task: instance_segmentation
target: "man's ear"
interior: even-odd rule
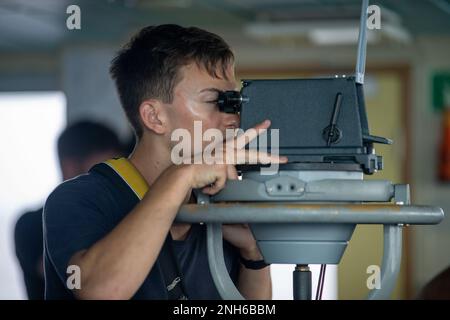
[[[142,102],[139,108],[141,120],[144,126],[150,130],[156,133],[161,135],[166,133],[167,129],[167,125],[166,120],[167,120],[166,111],[163,105],[160,101],[152,99],[153,100],[147,100]]]

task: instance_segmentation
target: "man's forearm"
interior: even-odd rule
[[[240,292],[246,299],[255,300],[268,300],[272,299],[272,289],[270,271],[270,267],[268,266],[264,268],[258,270],[248,269],[243,265],[241,263],[239,277],[238,288]],[[241,250],[240,254],[244,259],[251,260],[261,260],[264,258],[256,247],[249,250]]]
[[[255,300],[268,300],[272,299],[272,289],[270,271],[270,267],[268,266],[259,270],[246,269],[242,264],[240,268],[239,281],[238,288],[240,292],[246,299]]]
[[[87,250],[77,254],[72,258],[70,263],[80,266],[82,279],[81,284],[81,290],[74,290],[75,295],[79,298],[110,299],[127,299],[133,296],[147,276],[155,262],[180,206],[183,202],[190,189],[186,170],[168,169],[152,186],[144,198],[110,233]]]

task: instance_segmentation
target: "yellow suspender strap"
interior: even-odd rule
[[[168,291],[168,296],[170,300],[177,299],[187,299],[182,286],[181,281],[183,281],[179,271],[180,270],[172,249],[171,244],[172,239],[169,231],[168,234],[160,252],[158,258],[161,268],[165,284]],[[129,160],[125,158],[121,158],[117,159],[111,159],[103,162],[115,171],[127,184],[134,192],[139,199],[143,198],[148,189],[148,185],[145,180],[139,172]]]
[[[141,201],[148,189],[148,184],[139,172],[135,167],[128,159],[124,158],[117,159],[111,159],[104,162],[113,169],[128,185],[134,192]]]

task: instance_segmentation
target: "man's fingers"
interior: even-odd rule
[[[244,147],[258,136],[264,132],[269,128],[271,124],[270,120],[266,120],[261,123],[252,128],[251,128],[247,130],[242,134],[240,136],[236,137],[234,142],[235,144],[235,148],[240,149],[244,148]]]
[[[210,194],[208,195],[213,195],[217,193],[222,189],[224,188],[226,182],[227,176],[225,171],[224,171],[220,174],[218,174],[216,179],[214,183],[209,186],[202,189],[203,193]]]
[[[260,123],[254,126],[253,128],[257,130],[264,130],[269,128],[271,124],[271,121],[267,119]]]
[[[237,155],[236,164],[257,164],[257,163],[261,164],[278,163],[280,164],[287,163],[288,159],[287,157],[273,154],[269,154],[265,152],[260,152],[256,150],[237,150]]]
[[[233,180],[237,180],[238,178],[238,174],[235,166],[233,165],[227,165],[227,173],[228,179]]]

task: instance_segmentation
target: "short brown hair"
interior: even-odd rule
[[[181,67],[194,62],[205,69],[210,75],[217,78],[226,77],[226,68],[235,60],[230,48],[222,38],[214,34],[195,27],[186,27],[170,24],[155,26],[148,26],[139,31],[118,53],[111,63],[110,72],[112,77],[115,81],[121,103],[126,115],[139,139],[142,135],[143,130],[139,114],[139,105],[146,99],[153,98],[160,99],[166,103],[172,102],[174,88],[181,79],[179,72]]]

